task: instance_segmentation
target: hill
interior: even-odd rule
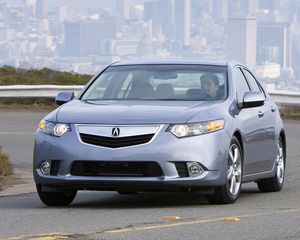
[[[13,67],[8,66],[0,67],[0,85],[38,85],[42,84],[65,85],[84,85],[91,79],[92,75],[83,75],[71,72],[61,72],[46,68],[39,70],[35,70],[17,69]]]

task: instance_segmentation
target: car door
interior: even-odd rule
[[[257,163],[261,162],[263,158],[261,148],[262,144],[265,133],[264,127],[262,123],[263,120],[259,114],[262,110],[261,107],[242,108],[241,106],[245,92],[251,92],[250,85],[246,79],[240,67],[235,67],[236,87],[236,94],[237,102],[240,106],[239,111],[237,115],[238,122],[238,126],[243,138],[243,146],[244,162],[243,167],[244,175],[255,173],[259,168],[257,167]]]
[[[276,155],[276,150],[275,127],[275,115],[276,107],[270,99],[268,98],[263,89],[253,75],[248,69],[244,68],[242,70],[246,77],[252,91],[258,92],[262,92],[265,96],[266,100],[263,106],[259,107],[259,112],[258,114],[260,117],[258,124],[263,126],[264,130],[264,134],[263,134],[258,147],[257,151],[260,151],[260,157],[256,159],[253,159],[254,166],[251,167],[254,172],[262,172],[269,171],[272,169]]]

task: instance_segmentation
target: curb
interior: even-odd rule
[[[8,178],[17,180],[16,182],[12,183],[4,183],[3,189],[0,192],[0,197],[14,196],[18,195],[22,195],[36,192],[36,189],[35,184],[33,179],[32,170],[30,169],[15,168],[14,170],[14,174]]]

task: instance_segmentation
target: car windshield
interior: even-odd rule
[[[227,95],[227,67],[223,66],[193,65],[180,65],[176,64],[162,65],[164,64],[156,65],[149,65],[110,66],[100,74],[84,93],[81,98],[83,101],[109,100],[154,100],[187,101],[213,101],[226,99]]]

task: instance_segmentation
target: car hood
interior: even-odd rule
[[[96,124],[141,124],[184,123],[188,121],[201,111],[207,110],[217,103],[215,102],[205,102],[183,101],[104,101],[85,102],[78,100],[74,100],[62,106],[57,112],[57,117],[56,115],[57,122],[69,123]]]

